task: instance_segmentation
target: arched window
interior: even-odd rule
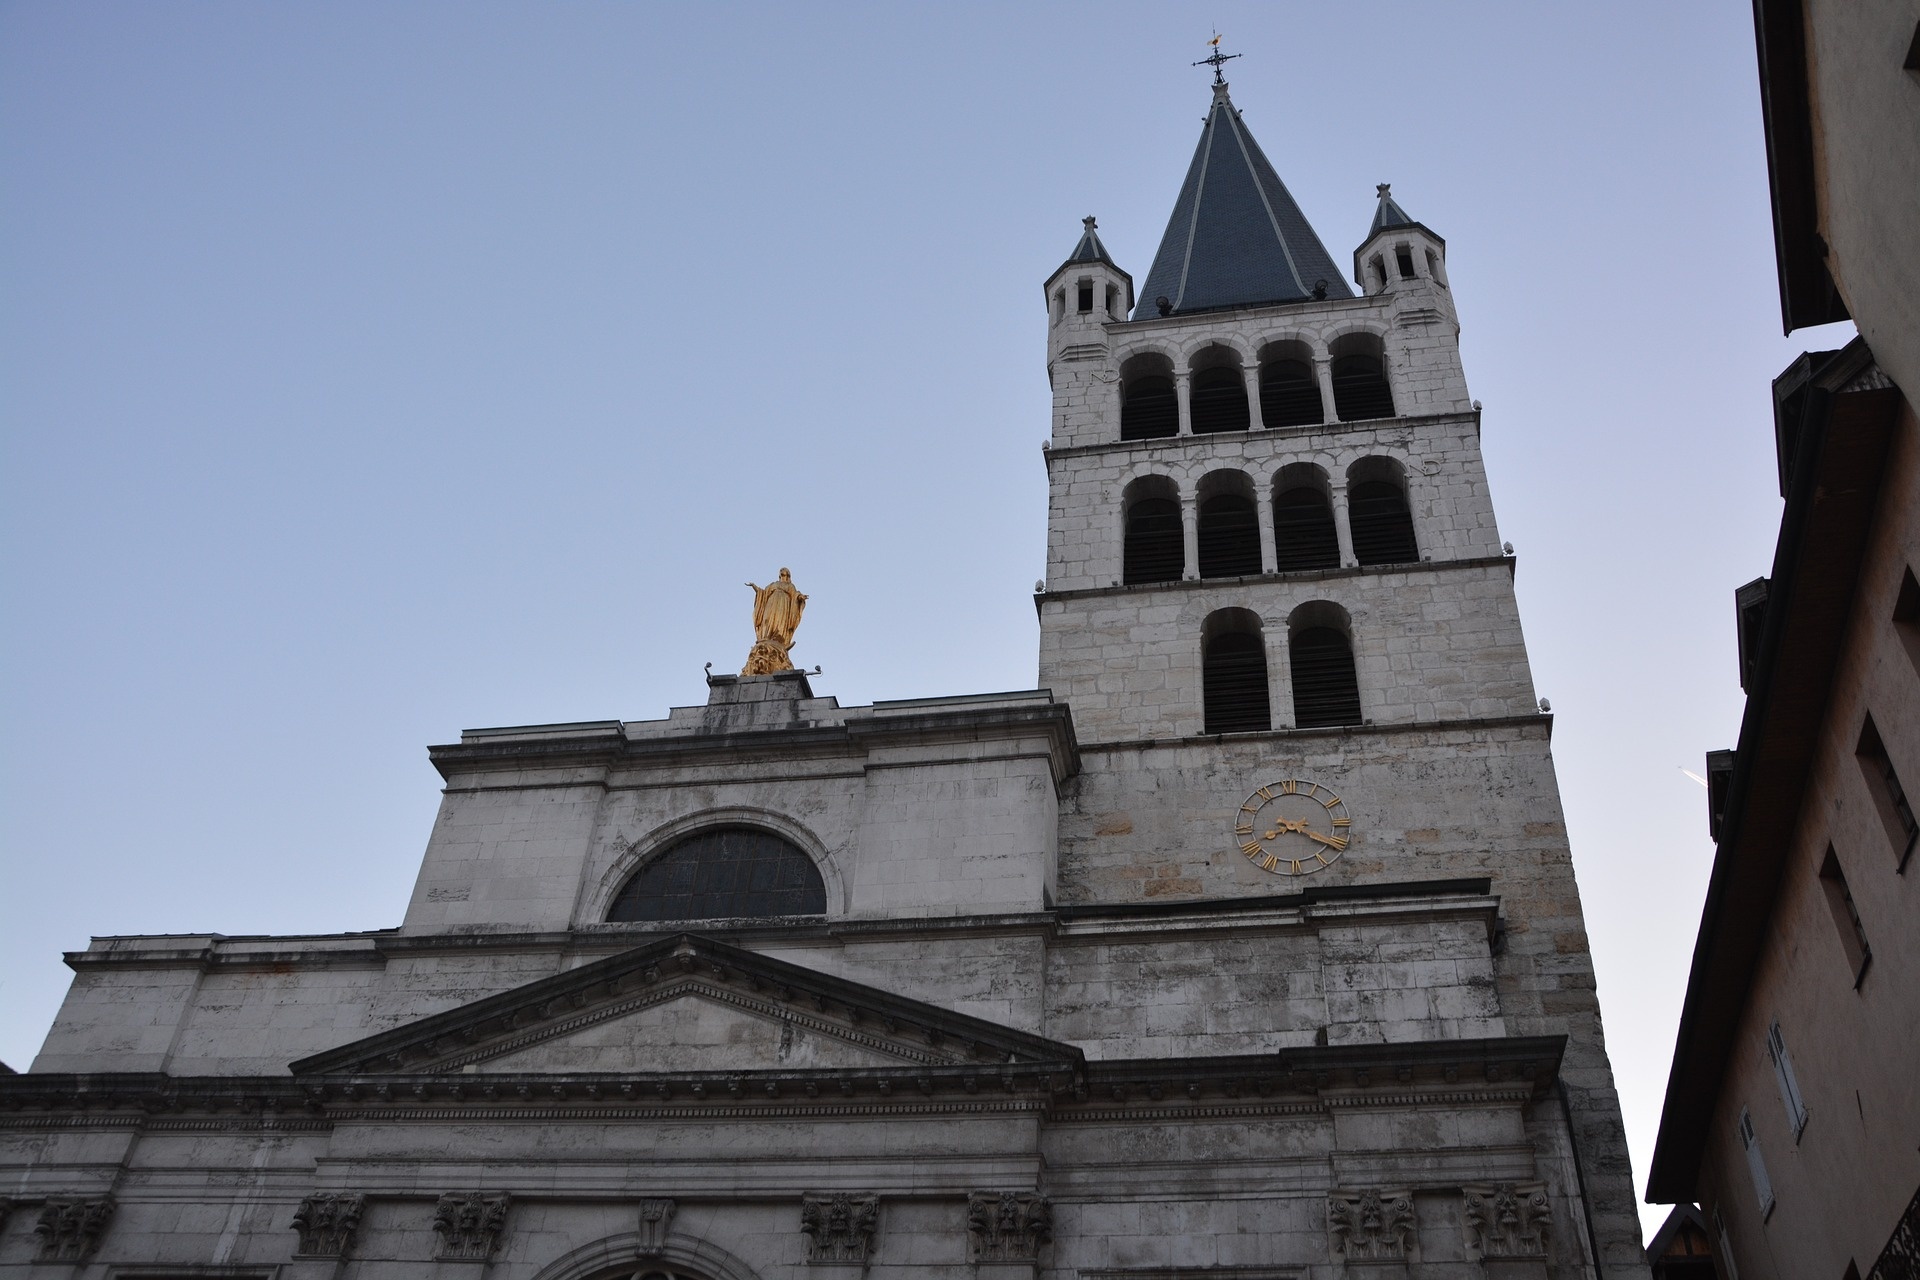
[[[1219,578],[1261,573],[1262,569],[1258,519],[1250,480],[1241,472],[1216,472],[1204,478],[1199,489],[1198,524],[1198,571],[1201,578]]]
[[[1121,398],[1121,440],[1137,440],[1172,437],[1179,433],[1179,413],[1171,363],[1166,357],[1151,353],[1143,353],[1127,361],[1122,369]]]
[[[1377,457],[1360,460],[1348,470],[1349,523],[1355,556],[1365,566],[1415,562],[1420,558],[1407,497],[1403,471],[1393,459]]]
[[[1175,485],[1167,477],[1151,476],[1139,478],[1128,486],[1124,498],[1123,582],[1128,585],[1180,581],[1185,571],[1185,546],[1181,510]]]
[[[1258,616],[1244,609],[1222,609],[1209,616],[1204,626],[1202,650],[1203,670],[1204,731],[1208,734],[1265,731],[1272,727],[1265,650]]]
[[[1331,376],[1337,417],[1342,421],[1370,420],[1394,416],[1394,405],[1385,372],[1383,344],[1377,336],[1357,332],[1338,339],[1332,344]]]
[[[1358,724],[1362,719],[1355,665],[1346,627],[1345,612],[1328,602],[1311,602],[1296,609],[1289,622],[1289,651],[1295,724],[1303,728]]]
[[[641,868],[619,892],[608,915],[609,922],[644,922],[826,914],[824,879],[810,857],[792,843],[766,830],[736,826],[708,829],[686,837]]]
[[[1193,432],[1197,434],[1243,431],[1250,429],[1250,414],[1243,372],[1237,367],[1208,367],[1197,372],[1192,379],[1190,412]]]
[[[1273,514],[1277,571],[1285,572],[1337,568],[1340,564],[1338,541],[1325,473],[1311,464],[1291,464],[1276,477]]]
[[[1304,360],[1287,358],[1266,361],[1261,365],[1260,390],[1263,422],[1267,428],[1316,424],[1325,420],[1319,383],[1313,367]]]

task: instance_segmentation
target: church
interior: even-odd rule
[[[1233,105],[1216,60],[1212,105],[1143,286],[1109,256],[1092,217],[1044,289],[1050,425],[1047,575],[1034,591],[1041,635],[1036,689],[840,706],[786,660],[807,599],[788,573],[757,591],[747,673],[708,675],[706,702],[655,718],[476,729],[430,751],[445,791],[401,925],[321,936],[107,936],[68,956],[73,986],[31,1070],[0,1079],[0,1273],[39,1276],[539,1280],[1299,1280],[1644,1277],[1629,1165],[1550,749],[1552,717],[1536,696],[1463,368],[1443,240],[1384,186],[1349,266],[1328,251]]]

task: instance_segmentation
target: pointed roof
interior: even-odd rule
[[[1233,106],[1224,83],[1214,85],[1214,101],[1163,239],[1139,296],[1135,319],[1154,317],[1159,297],[1168,298],[1170,314],[1305,300],[1323,280],[1329,297],[1352,297],[1340,271]]]
[[[1083,233],[1066,262],[1070,263],[1091,262],[1101,262],[1111,265],[1115,265],[1097,234],[1097,224],[1094,216],[1083,217]]]
[[[1367,239],[1385,229],[1402,226],[1419,225],[1391,196],[1389,183],[1377,184],[1378,204]]]

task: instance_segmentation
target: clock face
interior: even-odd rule
[[[1260,869],[1282,875],[1297,876],[1315,872],[1336,860],[1348,844],[1351,822],[1341,799],[1327,787],[1302,779],[1290,778],[1259,788],[1243,804],[1235,816],[1234,841],[1242,853]]]

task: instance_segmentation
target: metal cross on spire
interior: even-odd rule
[[[1235,54],[1229,55],[1221,52],[1220,47],[1222,36],[1216,31],[1209,43],[1212,52],[1208,57],[1190,64],[1195,66],[1209,65],[1213,68],[1216,86],[1225,84],[1221,69],[1225,62],[1244,55]]]

